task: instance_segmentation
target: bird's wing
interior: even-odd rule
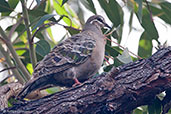
[[[38,63],[35,68],[32,78],[27,82],[25,86],[22,90],[18,95],[18,99],[19,98],[23,99],[26,95],[32,91],[44,86],[50,83],[51,81],[49,76],[53,74],[58,73],[72,67],[83,63],[91,56],[92,52],[96,45],[96,41],[92,38],[91,39],[91,35],[82,34],[78,34],[69,38],[58,45],[47,55],[45,56],[43,60]]]
[[[71,67],[77,65],[84,63],[91,55],[94,48],[95,48],[96,42],[90,35],[82,34],[78,34],[69,38],[63,42],[62,42],[58,45],[47,55],[44,58],[41,62],[36,65],[35,70],[32,76],[39,77],[56,73],[66,70]]]

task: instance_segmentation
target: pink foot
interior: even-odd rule
[[[71,85],[74,87],[78,85],[82,85],[81,84],[77,78],[74,78],[75,84]]]

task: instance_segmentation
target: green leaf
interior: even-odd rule
[[[152,54],[152,40],[148,37],[150,37],[147,32],[143,32],[143,35],[142,33],[139,43],[138,54],[141,58],[142,57],[146,58],[151,56]]]
[[[23,24],[18,25],[20,26],[16,26],[18,27],[14,30],[19,33],[23,32],[24,28],[25,30],[25,25]],[[14,25],[12,25],[10,26],[5,30],[10,31]]]
[[[12,107],[13,106],[12,103],[11,104],[8,100],[8,107]]]
[[[171,15],[169,14],[165,14],[167,13],[163,11],[163,9],[156,7],[158,6],[150,5],[150,8],[154,16],[157,16],[167,23],[170,24],[171,24],[171,17],[170,19],[168,15]]]
[[[129,21],[129,33],[131,33],[132,29],[133,16],[134,13],[131,11],[131,13]]]
[[[149,11],[145,8],[143,10],[142,24],[141,24],[147,33],[150,37],[148,37],[150,41],[151,40],[154,39],[158,41],[158,37],[159,37],[157,30],[152,19],[151,19]]]
[[[62,0],[53,0],[53,3],[55,11],[60,15],[64,15],[67,17],[64,17],[63,20],[68,26],[76,27],[75,23],[72,23],[70,19],[69,18],[65,18],[68,17],[69,17],[69,15],[67,11],[65,10],[64,6],[59,5],[62,4]]]
[[[52,87],[54,88],[49,88],[45,90],[50,94],[52,94],[60,91],[62,90],[58,87]]]
[[[52,33],[51,28],[47,28],[46,30],[49,36],[53,43],[54,42],[55,43],[56,42],[54,38]]]
[[[31,75],[33,72],[33,68],[31,63],[28,63],[26,66],[26,67]]]
[[[101,6],[104,10],[106,13],[108,17],[114,25],[116,27],[118,27],[118,25],[123,24],[123,13],[122,9],[118,3],[117,4],[116,0],[99,0],[99,2]]]
[[[8,3],[10,7],[11,11],[10,12],[6,12],[2,13],[1,17],[2,16],[9,16],[9,15],[16,7],[19,2],[19,0],[8,0]]]
[[[11,9],[12,8],[14,10],[19,2],[19,0],[8,0],[8,3]]]
[[[37,42],[36,45],[36,53],[37,53],[41,56],[43,57],[49,53],[51,49],[49,43],[45,40],[41,40]]]
[[[44,23],[44,21],[45,21],[55,16],[55,14],[46,14],[48,15],[44,15],[37,23],[32,30],[36,29],[38,27]]]
[[[25,66],[30,63],[31,63],[29,52],[29,50],[26,50],[21,56],[23,57],[21,59]],[[36,56],[38,61],[42,60],[44,56],[40,55],[38,55],[40,54],[36,52]]]
[[[105,67],[104,66],[104,71],[107,72],[109,72],[114,66],[114,64],[111,64],[109,65]]]
[[[32,9],[34,10],[38,11],[37,10],[44,12],[46,8],[47,2],[41,2],[43,0],[40,0],[40,2],[40,4],[38,0],[36,8]],[[50,15],[52,12],[51,13],[48,12]],[[46,0],[48,1],[50,0]]]
[[[12,107],[14,103],[16,103],[17,102],[15,98],[11,97],[8,99],[8,107]]]
[[[32,10],[28,10],[30,22],[32,23],[32,22],[41,18],[46,15],[48,15],[48,13],[43,11],[39,9],[34,9]],[[54,21],[55,21],[57,20],[53,17],[49,20]],[[41,6],[40,4],[39,8]]]
[[[167,18],[168,19],[170,24],[171,24],[171,3],[167,2],[164,2],[160,4],[161,8],[162,8],[164,13],[165,13],[165,18]],[[163,17],[162,19],[164,20]]]
[[[143,114],[143,110],[141,110],[137,108],[136,108],[133,113],[134,114]]]
[[[36,39],[37,38],[41,40],[45,39],[42,33],[40,32],[39,31],[36,35]]]
[[[8,4],[9,3],[4,0],[0,0],[0,12],[11,12],[13,10],[9,7],[11,6]]]
[[[157,96],[156,98],[153,103],[152,101],[152,104],[148,105],[148,110],[149,114],[160,114],[161,112],[161,102],[159,98]]]
[[[115,57],[119,55],[117,54],[121,54],[114,48],[116,47],[111,47],[111,46],[107,44],[106,46],[106,50],[105,48],[106,51],[110,56]]]
[[[166,14],[171,18],[171,13],[170,15],[171,11],[171,3],[169,2],[162,2],[160,5]]]
[[[137,13],[139,21],[140,21],[141,24],[142,22],[142,0],[136,0],[134,1],[138,3],[138,13]]]
[[[121,65],[123,65],[123,63],[119,60],[116,58],[114,60],[114,66],[117,67]]]
[[[133,112],[133,114],[148,114],[147,110],[147,106],[145,105],[146,106],[137,107]]]
[[[168,113],[169,114],[171,114],[171,108]]]
[[[68,32],[72,35],[77,34],[80,32],[78,29],[76,29],[69,27],[66,26],[65,29],[69,31]]]
[[[25,66],[29,63],[31,63],[30,56],[29,55],[29,51],[28,50],[24,52],[26,53],[23,53],[22,57],[24,58],[21,59]]]
[[[63,0],[61,6],[62,6],[69,0]]]
[[[89,10],[95,14],[96,14],[96,10],[94,4],[92,0],[81,0],[80,2]]]
[[[21,56],[27,51],[25,50],[16,50],[16,53],[20,56]]]
[[[14,48],[24,48],[25,47],[25,43],[22,41],[20,41],[18,42],[14,44],[13,43]]]
[[[46,6],[45,11],[50,14],[53,12],[53,7],[51,5],[51,1],[49,0],[45,3],[47,3]]]
[[[18,41],[18,42],[13,44],[13,45],[15,49],[18,48],[25,48],[26,46],[26,44],[22,41]],[[21,56],[27,51],[24,49],[19,49],[21,50],[16,50],[16,53],[20,56]]]
[[[17,27],[15,30],[16,33],[17,31],[18,35],[14,42],[16,42],[16,39],[17,41],[20,37],[20,39],[24,36],[26,40],[26,37],[24,35],[26,35],[26,31],[25,33],[26,29],[24,24],[21,24],[18,26]],[[6,30],[6,31],[10,31],[11,29],[14,25],[9,26]]]
[[[120,53],[117,57],[117,59],[121,61],[121,62],[125,64],[128,63],[133,62],[133,61],[130,55],[129,54],[128,48],[125,48],[122,54],[120,56]]]

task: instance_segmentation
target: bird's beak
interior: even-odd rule
[[[110,29],[113,29],[106,23],[104,23],[104,26]]]

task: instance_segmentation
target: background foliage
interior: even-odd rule
[[[75,29],[81,29],[85,22],[84,18],[86,14],[84,11],[84,9],[88,10],[92,14],[97,14],[98,9],[95,4],[96,3],[100,4],[100,8],[105,12],[106,17],[112,24],[113,29],[116,29],[108,38],[116,42],[115,43],[114,46],[112,41],[107,41],[106,50],[106,58],[110,61],[110,65],[105,61],[103,67],[104,71],[109,71],[112,66],[118,66],[124,63],[130,62],[130,56],[127,54],[128,50],[123,53],[122,57],[118,57],[119,54],[122,53],[125,48],[120,45],[122,40],[124,24],[124,14],[123,7],[127,7],[129,14],[130,12],[130,17],[128,17],[129,30],[130,34],[134,28],[132,26],[134,18],[138,18],[139,23],[144,30],[140,37],[138,48],[138,56],[131,57],[134,61],[137,60],[137,57],[146,58],[152,55],[153,44],[152,41],[155,40],[160,46],[159,35],[157,29],[154,23],[154,17],[157,17],[161,19],[167,24],[171,25],[171,3],[164,0],[150,0],[152,1],[144,0],[97,0],[99,1],[91,0],[32,0],[32,4],[28,4],[28,1],[22,0],[0,0],[0,20],[4,20],[8,18],[12,19],[13,24],[9,25],[5,28],[0,27],[0,40],[1,38],[0,45],[0,60],[2,67],[1,73],[8,70],[8,76],[2,78],[1,85],[12,82],[17,80],[23,84],[29,80],[31,74],[36,63],[42,59],[45,55],[49,53],[52,48],[58,43],[67,37],[74,34],[80,32]],[[131,113],[138,114],[161,114],[161,104],[160,100],[164,97],[164,92],[154,99],[154,102],[146,106],[139,107]],[[60,38],[61,40],[57,42],[55,37],[60,37],[52,35],[52,26],[63,26],[66,30],[66,34]],[[23,7],[19,13],[14,9],[18,6]],[[52,90],[48,90],[48,92],[54,92],[53,88]],[[14,76],[16,78],[10,78]]]

